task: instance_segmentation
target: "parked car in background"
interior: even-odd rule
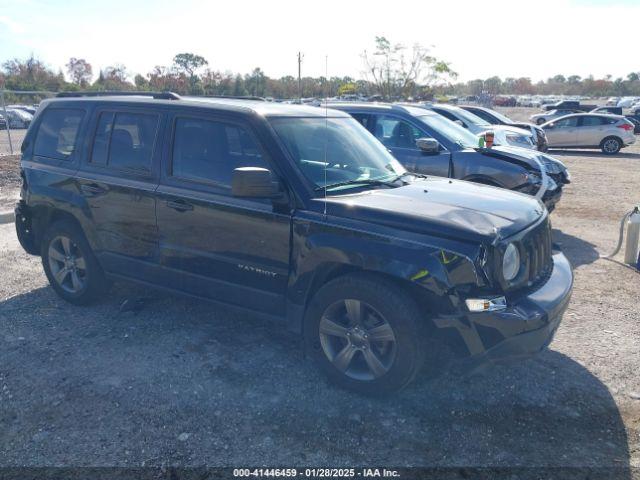
[[[637,102],[638,98],[639,97],[623,97],[623,98],[619,100],[616,106],[624,108],[627,108],[631,107]]]
[[[636,139],[634,132],[634,124],[622,116],[586,113],[588,114],[574,114],[555,119],[542,125],[547,136],[549,148],[589,148],[600,149],[606,154],[615,154],[623,148],[634,143]]]
[[[538,126],[528,122],[518,122],[511,119],[505,115],[495,110],[480,106],[462,105],[459,107],[466,110],[483,119],[493,125],[501,125],[519,128],[530,131],[534,138],[537,149],[544,152],[547,148],[547,144],[546,137],[543,130]]]
[[[105,297],[109,280],[129,280],[180,294],[235,306],[274,319],[273,328],[288,328],[301,336],[305,351],[336,384],[362,393],[380,395],[406,387],[419,373],[426,358],[431,367],[442,367],[437,355],[439,342],[475,359],[534,354],[549,345],[572,296],[573,275],[568,260],[554,249],[548,213],[536,199],[506,190],[454,180],[410,174],[362,125],[340,111],[254,101],[192,98],[163,93],[152,97],[68,98],[46,99],[24,141],[21,165],[22,191],[15,218],[18,238],[26,252],[39,256],[52,289],[64,300],[81,305]]]
[[[36,111],[36,108],[32,106],[24,105],[10,105],[6,107],[9,108],[16,110],[21,110],[26,112],[32,115],[34,115]]]
[[[562,187],[570,181],[569,173],[563,163],[550,156],[531,150],[502,146],[480,149],[475,134],[431,110],[405,105],[373,104],[354,103],[350,104],[337,103],[327,106],[349,113],[379,139],[408,170],[416,173],[461,179],[514,190],[531,195],[536,195],[542,186],[543,177],[538,161],[543,165],[550,181],[542,199],[551,212],[562,195]]]
[[[592,113],[609,114],[619,115],[623,115],[623,108],[619,106],[601,106],[595,108],[588,113]]]
[[[493,105],[498,106],[508,107],[512,107],[516,106],[517,102],[517,98],[513,96],[499,95],[493,98]]]
[[[554,110],[569,110],[567,109],[578,111],[590,111],[598,105],[586,104],[581,104],[579,100],[562,100],[557,102],[543,106],[543,110],[547,111]]]
[[[528,149],[536,149],[535,140],[530,131],[519,128],[501,125],[494,125],[468,111],[456,106],[436,104],[415,104],[415,106],[431,110],[444,117],[459,124],[477,136],[481,135],[490,130],[494,132],[495,136],[495,143],[498,145],[506,145]]]
[[[6,113],[7,118],[6,118],[9,128],[16,129],[24,129],[28,128],[32,120],[33,116],[26,111],[22,110],[8,108],[2,113]]]
[[[640,134],[640,116],[636,115],[625,115],[624,117],[634,125],[634,134]]]
[[[559,110],[552,110],[532,115],[530,117],[531,122],[536,124],[541,125],[554,119],[567,115],[575,113],[580,113],[580,110],[570,109],[561,109]]]
[[[0,112],[0,130],[5,130],[7,127],[7,123],[3,115]]]
[[[609,106],[617,106],[618,102],[620,101],[620,97],[609,97],[606,102],[606,105]]]

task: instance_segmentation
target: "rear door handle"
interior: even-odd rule
[[[80,189],[85,195],[90,196],[94,196],[106,193],[106,189],[96,184],[81,184]]]
[[[165,203],[168,207],[180,212],[189,211],[194,209],[193,205],[182,200],[169,200]]]

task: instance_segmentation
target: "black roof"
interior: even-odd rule
[[[198,108],[208,108],[218,110],[252,113],[263,116],[275,117],[279,116],[298,117],[349,117],[345,113],[335,110],[316,107],[277,103],[251,99],[220,97],[179,96],[170,92],[101,92],[95,95],[84,92],[79,93],[75,92],[65,93],[56,98],[44,100],[42,104],[63,102],[68,103],[123,103],[145,105],[164,105],[174,107],[181,107],[190,106]]]

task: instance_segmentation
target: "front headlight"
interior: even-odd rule
[[[503,278],[507,281],[511,281],[516,278],[519,272],[520,268],[520,255],[518,250],[516,246],[511,242],[504,251],[502,264],[503,274]]]
[[[533,147],[533,141],[531,140],[531,136],[518,135],[514,134],[510,134],[506,135],[507,142],[511,145],[518,146],[526,148],[530,148]]]

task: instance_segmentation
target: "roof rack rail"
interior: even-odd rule
[[[208,98],[233,99],[261,101],[266,101],[265,98],[258,96],[250,96],[222,95],[206,95],[203,97]]]
[[[171,92],[158,92],[136,91],[71,91],[67,92],[59,92],[56,97],[68,98],[81,97],[91,97],[114,96],[140,96],[151,97],[155,99],[178,100],[182,98],[178,94]]]

